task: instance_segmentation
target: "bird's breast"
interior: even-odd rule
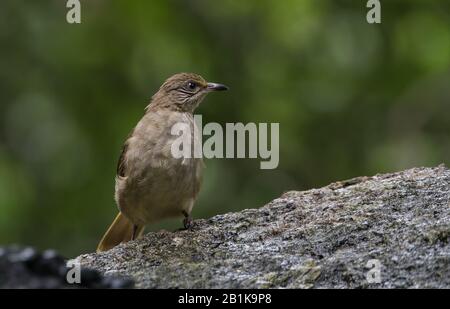
[[[172,126],[179,125],[190,127],[191,146],[198,142],[197,135],[198,129],[191,114],[172,112],[152,115],[141,120],[128,142],[128,149],[125,157],[128,171],[127,178],[118,177],[116,181],[116,199],[121,211],[134,221],[140,220],[145,223],[165,217],[179,215],[186,201],[195,199],[198,194],[203,166],[202,158],[174,156],[172,147],[174,143],[179,142],[180,136],[173,134]]]

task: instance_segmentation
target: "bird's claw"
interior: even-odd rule
[[[184,217],[185,216],[183,220],[183,225],[185,230],[189,230],[193,227],[194,223],[193,219],[192,219],[191,215],[185,212],[183,212]]]

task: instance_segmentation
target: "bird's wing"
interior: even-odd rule
[[[129,146],[129,140],[132,135],[133,135],[134,129],[127,137],[125,142],[122,147],[121,154],[120,154],[117,166],[117,176],[124,177],[126,177],[126,159],[125,161],[126,156]]]
[[[125,161],[125,156],[128,148],[128,144],[129,143],[125,142],[122,148],[122,150],[118,161],[117,168],[117,176],[124,177],[125,177],[126,168]]]

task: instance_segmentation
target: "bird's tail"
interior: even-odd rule
[[[127,218],[123,214],[119,212],[115,219],[101,240],[97,248],[97,252],[101,252],[106,251],[116,246],[121,243],[136,239],[141,236],[144,230],[144,226],[136,226]]]

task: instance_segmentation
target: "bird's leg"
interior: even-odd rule
[[[135,240],[137,236],[136,234],[137,234],[138,227],[137,225],[133,225],[133,229],[132,236],[131,240]]]
[[[190,214],[185,211],[182,211],[183,215],[184,215],[183,224],[185,229],[188,230],[192,228],[193,226],[193,220]]]

